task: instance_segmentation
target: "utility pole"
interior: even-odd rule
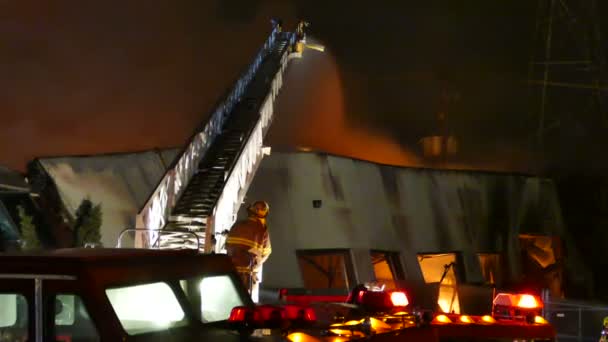
[[[446,87],[442,92],[440,102],[440,109],[437,115],[438,125],[438,133],[441,137],[441,158],[440,162],[445,168],[448,164],[450,155],[456,153],[457,146],[455,146],[456,142],[455,137],[451,135],[451,128],[449,122],[449,116],[454,110],[455,103],[460,100],[460,95],[458,92]]]
[[[533,107],[533,113],[538,119],[535,140],[537,155],[537,172],[543,172],[548,163],[547,152],[552,146],[547,141],[547,133],[556,128],[568,129],[563,122],[568,115],[576,121],[593,128],[608,129],[608,119],[604,102],[608,94],[605,70],[605,57],[602,45],[600,26],[600,15],[598,11],[597,0],[538,0],[538,6],[533,48],[530,61],[528,81]]]

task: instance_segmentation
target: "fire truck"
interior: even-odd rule
[[[484,316],[440,314],[410,310],[410,294],[399,290],[386,291],[374,286],[358,286],[341,302],[325,303],[332,313],[322,318],[321,312],[310,299],[281,292],[283,303],[254,305],[227,256],[203,254],[193,251],[89,248],[59,250],[33,254],[9,254],[0,256],[0,342],[43,341],[81,342],[110,341],[288,341],[296,342],[325,341],[553,341],[553,328],[541,316],[542,303],[537,297],[527,294],[497,294],[492,313]]]

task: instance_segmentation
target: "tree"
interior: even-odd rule
[[[100,244],[101,237],[100,230],[102,222],[102,212],[100,204],[94,205],[89,198],[85,198],[80,204],[76,212],[76,219],[73,226],[73,247],[84,247],[87,243]]]
[[[33,222],[33,217],[30,215],[28,215],[24,207],[20,205],[17,207],[18,211],[20,229],[23,242],[23,249],[37,249],[41,247],[40,241],[37,235],[36,228]]]

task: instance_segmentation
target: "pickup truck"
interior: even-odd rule
[[[231,327],[228,319],[234,307],[248,308],[255,307],[240,281],[229,258],[224,255],[204,255],[191,250],[104,249],[89,248],[48,251],[37,254],[0,254],[0,342],[45,341],[70,342],[119,341],[238,341],[249,340],[272,341],[285,340],[281,335],[248,334],[244,335]]]

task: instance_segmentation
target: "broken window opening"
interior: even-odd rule
[[[480,268],[485,284],[492,286],[496,286],[500,287],[502,285],[503,277],[502,256],[498,253],[477,253]]]
[[[456,253],[439,253],[437,254],[418,254],[418,260],[424,279],[426,283],[439,283],[439,291],[437,299],[437,304],[440,310],[446,313],[460,313],[460,308],[458,292],[458,279],[456,270],[457,264],[457,257]]]
[[[396,281],[404,279],[403,271],[402,270],[398,252],[391,252],[372,250],[370,254],[376,282],[384,284],[386,289],[395,289],[397,286]]]
[[[564,296],[563,289],[563,269],[564,265],[563,258],[563,244],[561,239],[555,236],[520,234],[519,239],[521,250],[522,272],[525,283],[540,289],[545,288],[549,289],[551,295],[557,298],[561,298]]]

